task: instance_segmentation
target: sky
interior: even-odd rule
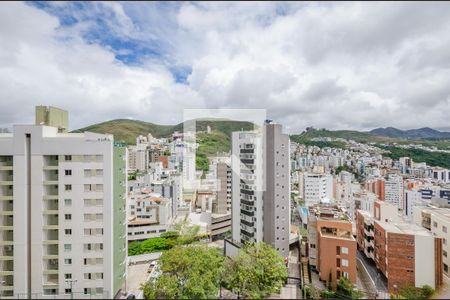
[[[118,118],[127,118],[162,124],[175,124],[182,121],[184,109],[266,109],[268,117],[283,125],[288,133],[300,132],[308,126],[332,129],[368,130],[379,127],[393,126],[403,129],[426,127],[450,130],[450,3],[400,2],[395,3],[383,2],[362,3],[358,2],[231,2],[13,2],[0,4],[0,127],[34,123],[34,105],[52,105],[68,110],[71,129]]]

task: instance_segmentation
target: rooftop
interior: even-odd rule
[[[432,236],[432,233],[430,232],[426,229],[418,225],[404,222],[389,223],[387,222],[376,221],[379,225],[383,227],[386,232],[396,233],[401,234],[418,235],[425,236]]]

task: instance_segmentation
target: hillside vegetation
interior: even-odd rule
[[[391,151],[385,155],[393,159],[398,159],[401,157],[408,157],[412,158],[414,162],[425,162],[431,166],[438,166],[446,168],[450,168],[450,154],[441,152],[431,152],[419,149],[407,149],[390,146],[386,147],[379,147]]]
[[[92,125],[72,131],[75,132],[84,132],[86,131],[105,134],[113,134],[115,141],[124,142],[131,145],[135,145],[135,140],[138,135],[146,135],[150,132],[155,138],[170,137],[173,132],[177,131],[182,132],[184,123],[182,123],[175,125],[159,125],[147,122],[134,120],[122,119],[117,119]],[[253,130],[253,124],[249,122],[226,120],[217,119],[219,120],[198,120],[196,123],[196,131],[206,131],[209,124],[211,130],[221,132],[230,137],[232,131],[249,130]]]

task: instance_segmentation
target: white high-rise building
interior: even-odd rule
[[[304,186],[303,184],[304,192],[304,196],[305,206],[308,207],[319,203],[324,201],[328,202],[331,200],[333,192],[333,179],[330,174],[312,173],[307,173],[304,177]]]
[[[261,131],[241,132],[233,132],[232,142],[232,238],[237,243],[264,241],[270,245],[286,258],[289,253],[290,215],[290,146],[289,137],[282,133],[282,126],[277,124],[266,123]]]
[[[126,184],[127,152],[126,147],[114,144],[112,136],[89,133],[70,133],[58,132],[58,126],[52,127],[40,125],[15,125],[11,134],[0,134],[0,203],[1,207],[0,220],[0,265],[1,297],[12,296],[21,298],[58,296],[62,297],[87,298],[93,297],[106,298],[113,298],[125,284],[127,247],[126,238]],[[67,281],[72,281],[72,290]]]
[[[400,208],[403,209],[403,197],[404,193],[403,188],[403,177],[395,174],[390,174],[385,182],[385,201],[396,205]]]

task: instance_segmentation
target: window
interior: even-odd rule
[[[65,155],[65,161],[71,161],[72,160],[72,156],[70,155]]]
[[[447,251],[443,250],[443,256],[446,257],[447,257]]]
[[[433,223],[433,227],[435,227],[436,229],[437,225],[437,222],[434,221]]]
[[[72,292],[70,288],[66,288],[65,290],[65,294],[71,294],[71,292]]]
[[[446,238],[443,238],[443,244],[446,245],[447,243],[447,242]]]
[[[64,259],[64,264],[69,265],[73,264],[72,263],[72,259],[68,258]]]
[[[72,174],[72,170],[70,169],[66,169],[65,172],[65,176],[71,176]]]
[[[341,263],[342,261],[342,264],[343,267],[348,267],[349,265],[349,261],[346,259],[342,259]]]
[[[346,278],[349,278],[349,276],[348,272],[342,272],[342,276]]]
[[[70,273],[66,273],[65,275],[64,273],[64,278],[67,279],[71,279],[72,278],[72,274]]]
[[[71,191],[72,189],[72,185],[70,184],[66,184],[65,187],[65,191]]]
[[[341,247],[341,253],[344,254],[348,254],[348,248],[346,247]]]
[[[446,226],[442,226],[442,231],[445,233],[447,233],[447,227]]]
[[[64,251],[66,252],[70,252],[72,248],[71,245],[71,244],[64,244]]]
[[[72,204],[72,199],[64,199],[64,202],[65,206],[71,206]]]
[[[339,250],[341,250],[340,246],[337,246],[336,249],[336,254],[339,255],[341,251]]]
[[[65,214],[65,220],[71,220],[71,214]]]
[[[70,229],[65,229],[65,235],[71,235],[72,234],[72,230]]]
[[[444,267],[444,272],[447,273],[448,273],[448,265],[444,263],[443,265]]]

